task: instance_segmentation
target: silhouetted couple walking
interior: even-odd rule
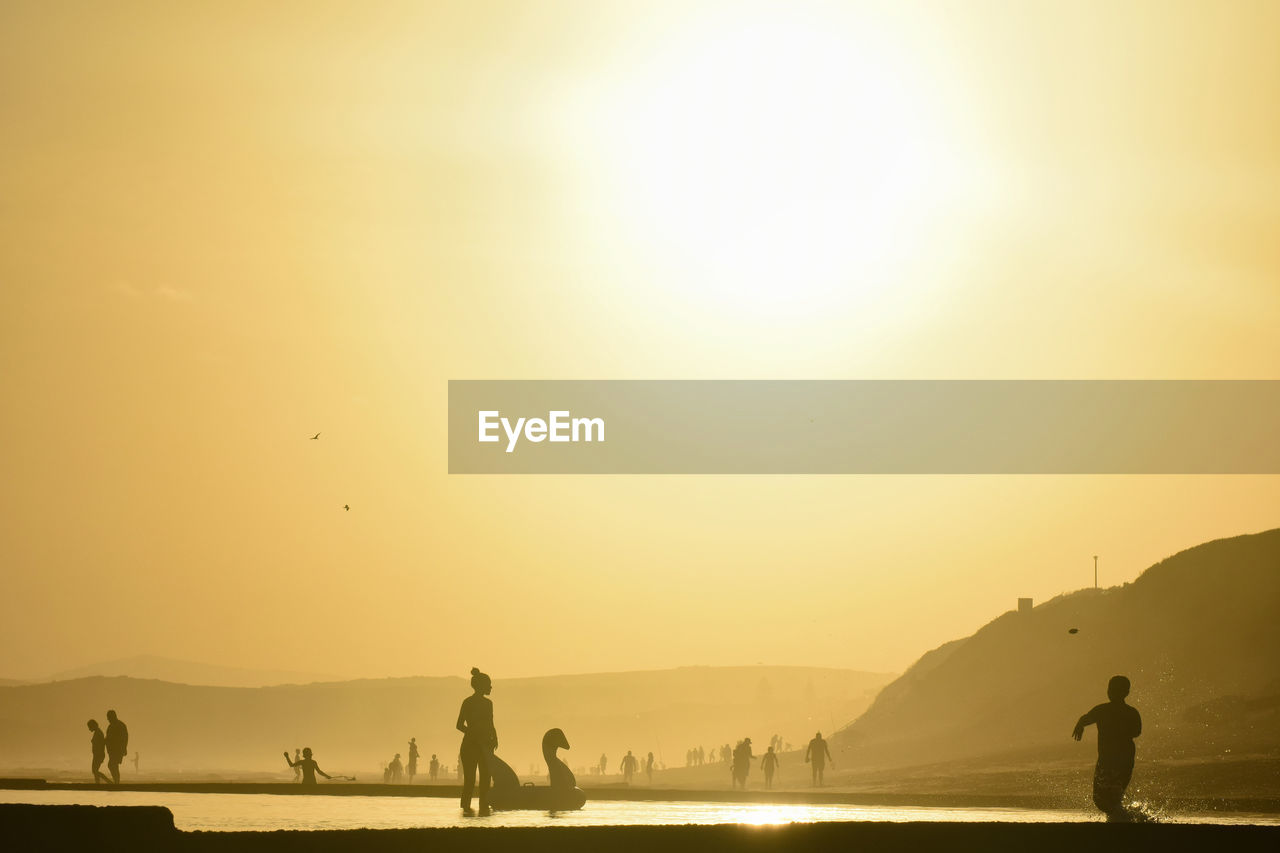
[[[91,732],[92,772],[95,784],[106,782],[119,785],[120,781],[119,765],[128,754],[128,730],[125,724],[119,719],[114,710],[107,710],[108,727],[104,733],[96,719],[90,719],[86,725]],[[110,778],[100,771],[103,760],[107,762]]]

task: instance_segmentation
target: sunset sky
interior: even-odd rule
[[[896,670],[1032,595],[1037,601],[1090,584],[1095,553],[1106,585],[1125,582],[1159,559],[1206,540],[1280,526],[1280,477],[451,477],[445,472],[448,379],[1280,378],[1280,4],[1261,2],[814,3],[602,2],[53,2],[7,1],[0,8],[0,612],[0,677],[27,677],[136,653],[353,676],[466,674],[473,664],[500,676],[758,662]]]

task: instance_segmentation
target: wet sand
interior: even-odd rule
[[[115,807],[0,805],[0,845],[9,850],[170,850],[196,853],[328,851],[467,851],[473,853],[669,853],[674,850],[737,850],[760,853],[862,849],[879,853],[917,853],[923,851],[1033,851],[1037,853],[1091,853],[1225,849],[1245,853],[1280,850],[1280,827],[1167,824],[1111,825],[1100,823],[1071,824],[855,823],[801,824],[756,827],[735,825],[697,826],[470,828],[293,832],[182,832],[175,829],[171,812],[161,807]]]
[[[616,785],[597,787],[584,786],[589,801],[676,801],[729,803],[808,804],[840,804],[883,807],[1072,809],[1082,807],[1093,809],[1086,799],[1038,794],[978,794],[968,793],[835,791],[826,789],[780,791],[649,788]],[[106,786],[83,782],[50,782],[40,779],[0,779],[0,789],[67,791],[125,791],[183,793],[409,797],[460,798],[461,786],[446,784],[390,785],[378,783],[324,783],[308,787],[296,783],[208,782],[155,782]],[[1162,797],[1160,806],[1175,812],[1214,813],[1280,814],[1280,799],[1257,797],[1182,798]]]

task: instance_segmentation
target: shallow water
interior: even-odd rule
[[[1085,811],[1002,808],[948,808],[886,807],[831,804],[742,804],[678,801],[597,801],[576,812],[508,811],[482,817],[464,817],[453,799],[417,797],[302,796],[253,794],[207,794],[118,791],[44,791],[0,790],[0,802],[50,804],[123,805],[161,805],[171,809],[178,829],[204,831],[374,829],[467,826],[588,826],[613,825],[732,824],[765,825],[838,821],[1067,822],[1098,821],[1096,813]],[[1280,825],[1280,818],[1271,815],[1199,815],[1163,816],[1162,821]]]

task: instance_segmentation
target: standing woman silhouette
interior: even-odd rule
[[[471,801],[478,770],[479,776],[479,809],[481,813],[489,813],[488,798],[490,779],[489,758],[498,744],[493,718],[493,703],[487,696],[492,690],[491,678],[476,668],[471,668],[471,685],[474,691],[472,695],[463,700],[457,722],[457,729],[464,734],[459,755],[463,771],[464,781],[460,804],[464,811],[470,811]]]

